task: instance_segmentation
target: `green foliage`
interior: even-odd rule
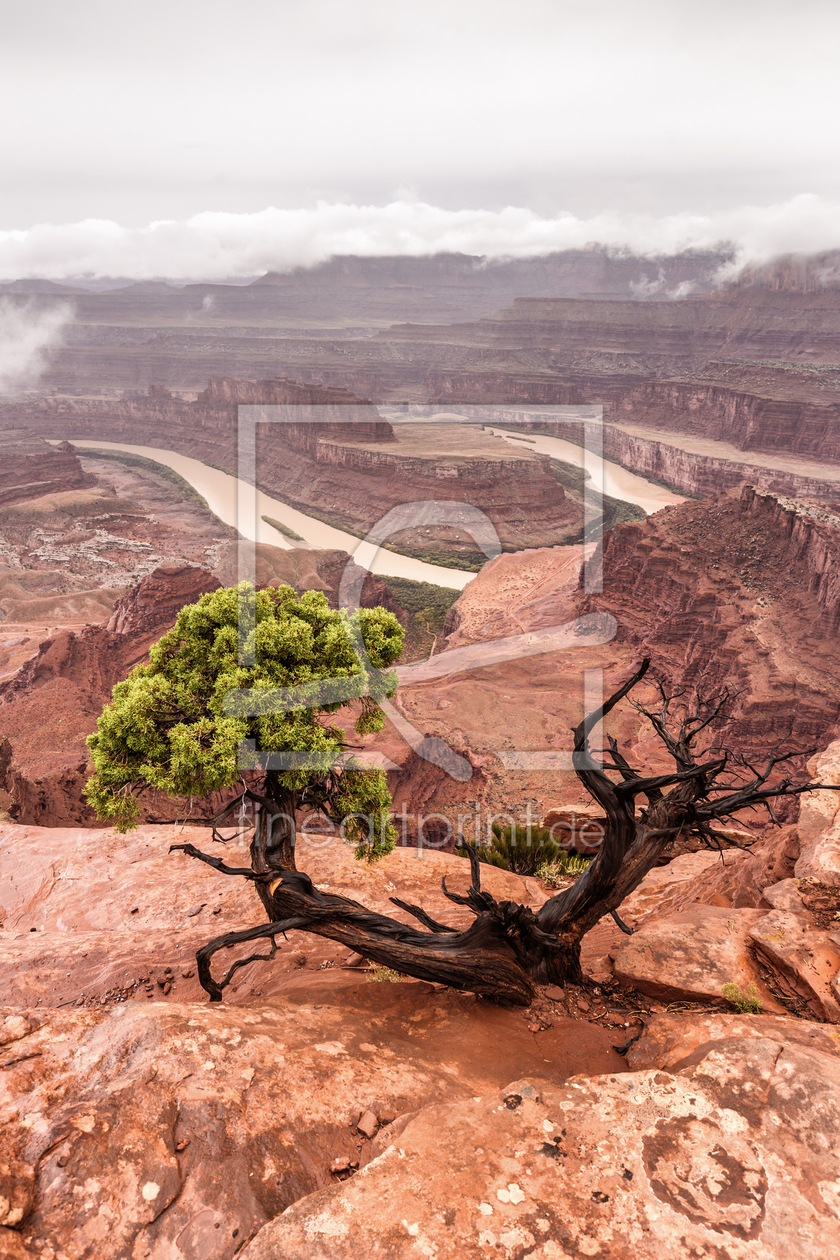
[[[754,982],[751,980],[745,992],[737,984],[730,982],[723,985],[722,992],[727,1001],[741,1014],[750,1013],[761,1014],[762,1004]]]
[[[621,523],[643,521],[647,520],[647,514],[642,507],[634,503],[604,495],[603,499],[604,521],[604,530],[610,529]]]
[[[550,463],[551,470],[555,478],[565,489],[573,492],[577,495],[583,494],[586,481],[590,479],[590,474],[580,466],[551,456]]]
[[[558,858],[540,864],[536,869],[536,876],[549,887],[557,887],[570,878],[575,878],[581,874],[588,868],[591,859],[586,858],[567,850],[562,850]]]
[[[100,818],[113,818],[119,831],[136,826],[138,792],[151,787],[172,796],[203,796],[236,783],[240,775],[239,750],[245,740],[261,751],[305,754],[306,765],[271,772],[280,790],[299,794],[315,783],[334,782],[331,812],[346,820],[344,834],[365,856],[375,856],[393,846],[396,837],[388,812],[391,802],[383,772],[361,768],[344,757],[344,732],[318,720],[356,699],[363,700],[355,729],[361,734],[380,729],[385,720],[377,701],[395,692],[396,675],[388,670],[402,650],[403,631],[393,614],[382,608],[362,609],[352,616],[332,610],[322,592],[306,591],[299,599],[289,585],[256,592],[248,583],[206,594],[180,611],[175,626],[151,649],[149,665],[139,665],[114,688],[112,700],[99,718],[97,732],[88,739],[95,770],[85,793]],[[239,646],[241,601],[252,609],[241,652]],[[363,664],[353,646],[362,637],[368,659]]]
[[[534,826],[528,827],[502,826],[494,821],[488,843],[477,848],[476,852],[480,861],[522,875],[535,875],[540,867],[549,864],[572,864],[575,859],[559,842],[552,838],[550,830]],[[455,852],[464,857],[468,856],[468,850],[457,845]]]
[[[485,555],[471,550],[466,551],[441,549],[433,551],[392,542],[381,543],[383,548],[397,554],[420,560],[436,566],[478,572],[486,561]],[[341,515],[320,513],[310,507],[306,509],[308,516],[359,539],[365,539],[367,534],[346,521]]]
[[[398,554],[419,560],[440,567],[473,572],[478,572],[488,560],[482,552],[449,550],[428,550],[407,546],[384,543],[383,547]]]
[[[287,538],[294,541],[305,541],[302,536],[280,521],[264,514],[260,518]]]
[[[591,520],[584,527],[565,539],[565,545],[580,544],[592,541],[617,525],[622,523],[647,520],[647,513],[638,505],[606,495],[602,495],[602,517]]]
[[[412,617],[422,630],[438,635],[442,632],[448,610],[461,594],[459,590],[443,587],[430,583],[389,576],[383,579],[396,600]]]

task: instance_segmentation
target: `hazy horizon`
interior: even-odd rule
[[[840,11],[826,0],[744,0],[736,7],[719,0],[674,4],[668,0],[521,0],[515,6],[502,0],[411,1],[397,6],[378,0],[232,4],[230,0],[131,0],[117,7],[102,0],[39,0],[26,8],[4,0],[0,86],[5,121],[0,209],[0,276],[216,279],[311,265],[337,253],[421,255],[450,250],[492,257],[526,257],[596,243],[649,255],[728,245],[742,262],[840,248],[840,141],[836,129]]]

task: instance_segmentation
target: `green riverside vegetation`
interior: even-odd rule
[[[167,481],[175,487],[185,499],[198,503],[209,510],[209,506],[205,498],[181,475],[166,465],[132,452],[114,451],[103,448],[79,448],[78,452],[81,457],[100,459],[120,463],[139,470],[152,473]]]

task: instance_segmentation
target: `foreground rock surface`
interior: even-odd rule
[[[377,1260],[417,1260],[439,1256],[543,1260],[713,1257],[717,1260],[775,1260],[784,1255],[820,1260],[832,1253],[840,1225],[840,1162],[835,1141],[840,1112],[840,1060],[833,1054],[789,1044],[774,1034],[746,1039],[722,1027],[682,1068],[574,1080],[561,1085],[540,1078],[521,1078],[489,1097],[429,1108],[408,1123],[392,1145],[348,1183],[313,1194],[267,1225],[241,1255],[244,1260],[341,1260],[362,1255]]]
[[[99,1260],[145,1257],[173,1260],[227,1260],[265,1223],[301,1197],[336,1183],[331,1169],[346,1170],[370,1158],[372,1130],[433,1103],[450,1103],[497,1090],[517,1071],[550,1071],[557,1080],[585,1070],[620,1073],[624,1062],[611,1048],[611,1033],[567,1020],[536,1041],[518,1016],[427,984],[362,984],[331,997],[329,991],[311,994],[309,1000],[240,1007],[127,1003],[96,1010],[0,1011],[0,1058],[4,1087],[0,1109],[0,1227],[11,1228],[20,1254]]]
[[[213,847],[207,827],[143,826],[123,836],[110,829],[30,827],[0,824],[0,1003],[21,1006],[58,1006],[144,996],[180,1001],[204,1001],[195,973],[195,951],[219,934],[263,923],[265,914],[249,882],[221,875],[201,862],[168,851],[170,844],[190,842],[206,852]],[[398,849],[374,865],[357,862],[351,849],[337,837],[309,835],[298,842],[298,863],[319,886],[343,893],[377,911],[409,924],[415,921],[390,901],[391,896],[423,906],[436,918],[453,926],[469,926],[474,917],[442,896],[441,879],[445,874],[449,888],[465,891],[469,883],[469,864],[459,857],[430,850]],[[342,968],[348,949],[307,933],[291,932],[274,961],[242,967],[225,993],[228,1002],[240,1002],[319,984],[356,982],[354,974]],[[497,898],[515,900],[536,908],[544,899],[535,882],[489,866],[482,870],[483,886]],[[246,846],[236,841],[225,847],[225,858],[234,865],[248,864]],[[231,957],[220,955],[215,969],[222,973],[234,958],[255,952],[246,944]]]
[[[709,1045],[737,1040],[771,1039],[807,1050],[817,1050],[821,1054],[840,1059],[840,1042],[836,1030],[811,1020],[772,1015],[738,1015],[721,1012],[692,1014],[688,1019],[685,1014],[655,1014],[648,1019],[642,1035],[629,1049],[626,1055],[627,1066],[632,1070],[646,1069],[655,1067],[676,1071],[682,1069],[704,1057]]]
[[[628,940],[615,956],[615,976],[623,983],[637,987],[646,994],[670,1001],[691,1000],[724,1004],[723,987],[732,982],[744,992],[754,985],[764,1009],[781,1012],[785,1009],[774,998],[760,977],[750,951],[752,930],[767,917],[762,911],[746,909],[733,910],[715,906],[696,905],[660,920],[655,918]]]
[[[801,851],[794,871],[798,879],[810,879],[835,887],[840,886],[840,794],[833,791],[820,791],[808,795],[802,803],[799,824]],[[840,741],[835,741],[810,761],[808,769],[816,780],[827,783],[840,783]]]

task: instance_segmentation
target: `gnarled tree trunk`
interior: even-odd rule
[[[644,676],[650,664],[647,659],[626,683],[574,730],[574,763],[577,776],[606,814],[605,834],[599,853],[575,883],[546,902],[537,913],[518,902],[497,901],[480,887],[480,861],[470,847],[471,884],[466,894],[450,892],[443,881],[444,894],[476,915],[470,927],[460,932],[431,918],[421,907],[390,899],[419,922],[419,928],[376,913],[348,898],[316,889],[307,875],[294,869],[293,807],[272,784],[272,800],[249,792],[261,809],[251,847],[252,869],[232,868],[189,845],[173,846],[225,873],[253,880],[270,922],[213,939],[197,953],[199,979],[212,1000],[218,1000],[238,968],[256,959],[274,957],[278,934],[300,929],[339,942],[367,958],[406,975],[470,991],[506,1004],[529,1005],[538,983],[581,983],[580,950],[582,937],[605,915],[614,913],[656,863],[666,843],[680,833],[691,829],[719,847],[721,838],[709,824],[749,805],[827,785],[768,783],[774,767],[796,754],[772,755],[762,773],[751,770],[747,782],[727,771],[728,753],[698,763],[693,752],[694,741],[721,713],[725,702],[701,704],[683,720],[676,736],[668,726],[670,700],[661,688],[662,708],[654,713],[636,706],[649,718],[677,764],[674,773],[644,778],[628,765],[611,740],[608,766],[595,761],[589,751],[589,733]],[[216,952],[261,937],[271,939],[271,952],[237,960],[222,979],[214,979],[210,965]],[[269,819],[281,802],[286,819]],[[644,796],[648,804],[637,814],[637,797]]]

